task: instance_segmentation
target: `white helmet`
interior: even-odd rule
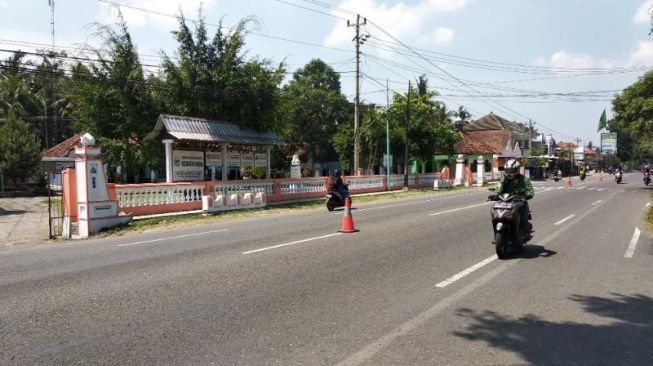
[[[511,180],[516,178],[519,173],[520,168],[520,164],[518,160],[514,159],[510,159],[505,163],[504,168],[504,173],[507,179]]]

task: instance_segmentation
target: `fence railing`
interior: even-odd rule
[[[226,198],[236,194],[241,197],[248,193],[264,193],[266,202],[282,202],[323,197],[328,191],[329,177],[317,178],[260,180],[214,181],[187,183],[133,184],[122,185],[118,184],[108,184],[110,198],[117,199],[120,213],[138,216],[179,211],[198,210],[202,208],[202,196],[208,195],[216,198],[221,195]],[[361,176],[343,177],[352,193],[358,193],[381,192],[387,190],[386,176],[381,175]],[[440,173],[430,173],[426,174],[409,174],[409,187],[433,187],[435,181],[440,179]],[[391,189],[399,189],[404,187],[404,176],[399,174],[390,175]],[[485,176],[487,180],[494,179],[490,171]]]

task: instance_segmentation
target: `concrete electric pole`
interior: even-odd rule
[[[356,23],[351,23],[348,19],[347,24],[348,27],[355,27],[355,36],[353,40],[355,43],[356,73],[355,82],[355,97],[354,132],[354,167],[353,165],[354,175],[361,176],[360,159],[360,130],[359,126],[360,110],[360,90],[359,86],[360,72],[360,45],[364,43],[369,36],[367,35],[360,36],[360,25],[366,25],[366,18],[362,18],[362,23],[360,14],[357,14]]]
[[[410,98],[411,86],[411,82],[409,79],[407,99],[406,110],[404,118],[405,132],[405,141],[406,139],[404,159],[405,157],[404,166],[404,188],[407,189],[409,184],[408,183],[408,171],[409,167],[408,165],[409,161],[408,157],[409,151],[409,136],[408,132],[410,121]]]

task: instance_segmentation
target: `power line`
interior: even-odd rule
[[[441,67],[427,59],[423,57],[418,53],[414,51],[411,47],[406,45],[379,26],[373,21],[369,20],[369,23],[394,40],[403,46],[434,67],[471,90],[484,96],[484,93],[480,92],[472,87],[467,83],[453,75]],[[506,106],[493,100],[491,97],[483,96],[483,98],[487,99],[495,104],[501,108],[524,118],[529,119],[529,117]],[[460,89],[456,84],[446,80],[448,82],[454,87]],[[543,124],[538,122],[538,125],[543,126]],[[563,135],[565,134],[557,133]]]
[[[248,35],[249,34],[266,38],[271,39],[279,40],[292,43],[308,46],[334,50],[342,52],[351,52],[345,49],[334,47],[326,46],[309,42],[302,41],[285,38],[284,37],[274,36],[258,32],[248,31]],[[147,13],[154,14],[161,16],[170,17],[178,19],[178,16],[132,6],[117,2],[108,0],[97,0],[97,1],[113,5],[118,7],[122,7]],[[216,27],[220,27],[221,25],[207,22],[204,22],[205,25]],[[196,24],[200,22],[200,20],[185,18],[184,19]]]

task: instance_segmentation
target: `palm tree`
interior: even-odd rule
[[[456,122],[456,131],[461,132],[464,130],[464,127],[470,124],[472,115],[471,114],[463,105],[459,106],[458,111],[453,112],[454,116],[458,118]]]

